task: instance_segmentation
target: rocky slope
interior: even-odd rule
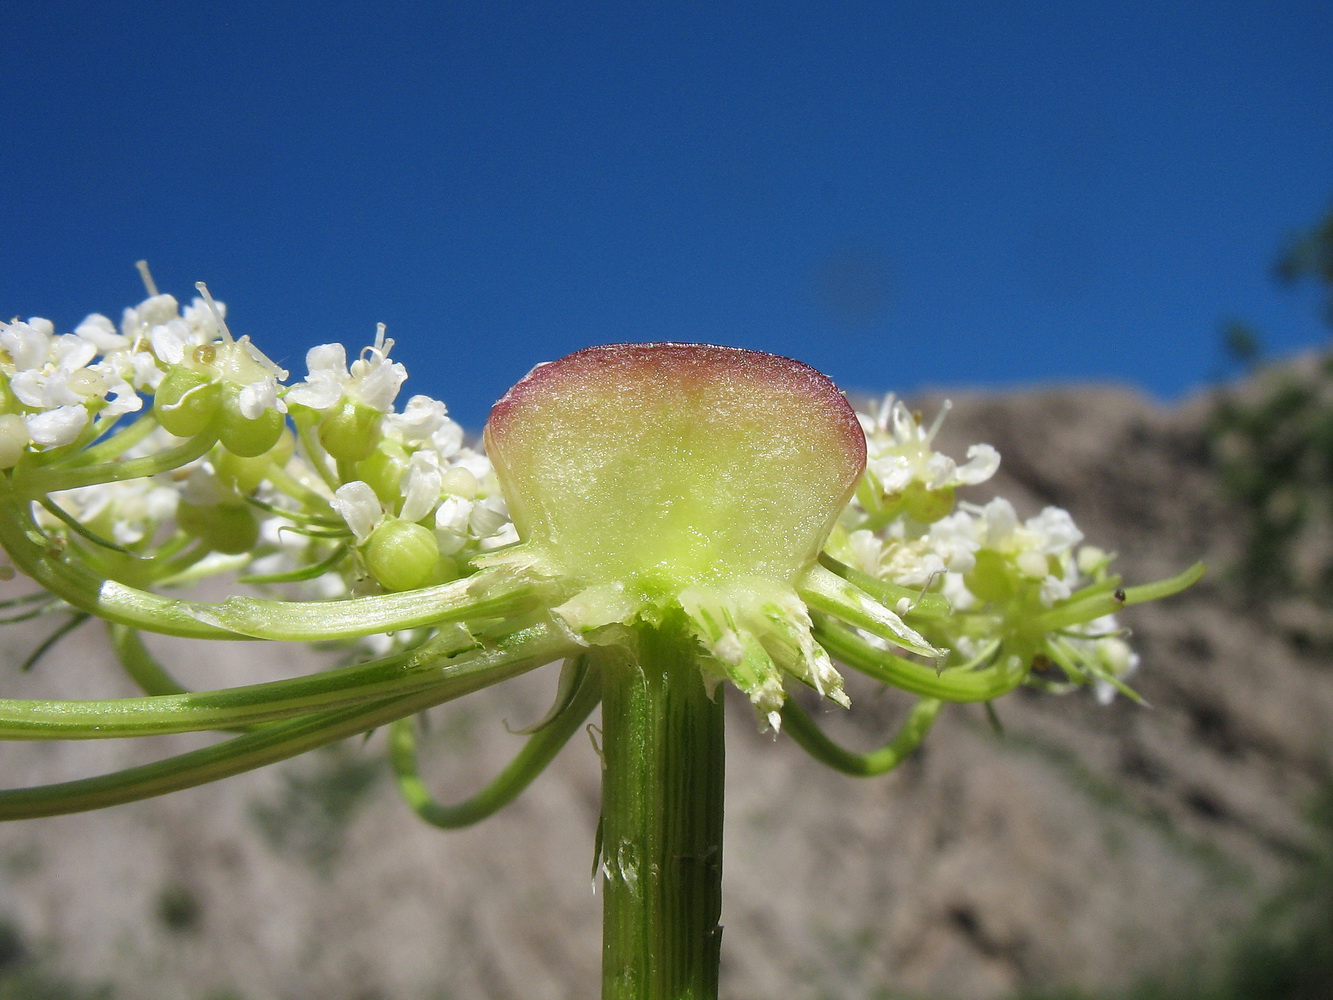
[[[1216,951],[1290,870],[1308,840],[1303,805],[1329,773],[1333,681],[1313,608],[1246,593],[1225,582],[1239,518],[1217,495],[1201,432],[1204,402],[1168,412],[1125,390],[1089,386],[1009,396],[956,397],[942,449],[955,454],[979,439],[996,445],[1005,459],[994,486],[1028,515],[1051,503],[1069,508],[1090,539],[1115,550],[1130,581],[1168,576],[1201,557],[1216,570],[1188,594],[1126,614],[1145,665],[1135,684],[1152,706],[1020,694],[999,705],[1005,733],[997,736],[978,707],[951,707],[922,752],[897,772],[873,781],[844,778],[815,765],[790,740],[757,734],[748,705],[731,705],[723,993],[732,1000],[918,997],[987,1000],[1037,986],[1101,988],[1176,969]],[[446,834],[419,823],[397,802],[384,770],[379,737],[138,806],[0,827],[0,994],[128,997],[365,1000],[585,998],[596,993],[600,907],[590,880],[599,764],[589,740],[575,739],[540,782],[503,813],[470,830]],[[518,743],[501,721],[518,726],[539,716],[555,679],[548,673],[468,700],[435,719],[428,772],[442,794],[463,794],[501,766]],[[4,693],[14,696],[117,693],[96,628],[85,627],[29,676],[15,670],[41,633],[16,627],[2,634]],[[190,740],[176,737],[156,744],[0,746],[6,784],[56,780],[157,756]],[[271,670],[234,646],[189,647],[158,646],[184,677],[212,684],[242,682]],[[853,690],[854,711],[822,719],[848,741],[869,747],[890,730],[904,703]],[[317,653],[282,650],[282,669],[316,669]]]

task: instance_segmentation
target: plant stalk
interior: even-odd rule
[[[710,700],[698,665],[699,646],[676,622],[639,633],[638,659],[608,654],[603,670],[603,792],[600,852],[604,897],[603,1000],[717,1000],[720,956],[724,761],[723,699]]]

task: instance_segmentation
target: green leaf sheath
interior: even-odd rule
[[[420,777],[413,720],[406,718],[397,721],[390,727],[390,756],[400,793],[417,815],[431,824],[447,829],[454,829],[473,824],[491,815],[511,802],[544,770],[596,707],[601,697],[600,670],[585,663],[571,696],[547,722],[527,739],[522,749],[505,769],[480,792],[456,804],[442,804],[434,799]]]
[[[323,602],[287,602],[235,596],[217,604],[191,603],[186,611],[197,621],[238,636],[295,641],[329,641],[455,621],[511,617],[533,609],[543,591],[540,584],[501,570],[490,570],[446,584],[403,592]]]
[[[555,626],[538,624],[524,629],[483,650],[465,652],[441,669],[439,679],[429,687],[336,710],[316,712],[300,718],[267,725],[219,744],[107,775],[44,786],[0,791],[0,820],[12,820],[98,809],[191,787],[260,767],[389,723],[536,668],[575,651],[566,633]]]
[[[573,646],[564,632],[553,625],[545,625],[503,649],[476,648],[476,642],[452,632],[417,648],[373,661],[296,678],[218,690],[92,701],[0,700],[0,740],[90,739],[147,736],[245,726],[367,703],[436,687],[446,691],[460,677],[470,677],[479,669],[500,669],[513,658],[545,657],[544,662],[559,658]],[[124,651],[137,657],[148,654],[122,639]]]
[[[816,620],[813,636],[834,659],[875,679],[919,696],[957,702],[989,701],[1013,690],[1023,683],[1028,674],[1027,666],[1009,667],[1002,663],[979,670],[948,669],[940,671],[870,645],[850,630],[825,620]]]
[[[789,699],[782,708],[783,731],[820,762],[846,774],[859,777],[877,776],[897,767],[919,746],[935,722],[943,703],[936,699],[924,698],[915,704],[897,734],[881,748],[867,753],[852,752],[840,746],[827,736],[795,701]]]

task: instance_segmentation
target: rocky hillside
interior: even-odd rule
[[[996,445],[1005,459],[995,486],[1029,515],[1049,503],[1069,508],[1090,539],[1120,553],[1119,566],[1131,582],[1169,575],[1202,557],[1215,571],[1187,594],[1125,615],[1144,663],[1135,685],[1152,706],[1019,694],[1000,704],[1001,736],[977,707],[951,707],[920,754],[884,779],[846,779],[813,763],[790,740],[757,734],[748,705],[731,706],[723,993],[732,1000],[844,1000],[898,997],[987,1000],[1036,989],[1105,989],[1208,962],[1287,876],[1310,842],[1303,809],[1329,775],[1333,687],[1324,616],[1310,605],[1245,592],[1226,579],[1238,545],[1240,514],[1220,499],[1202,435],[1206,401],[1168,412],[1125,390],[1088,386],[1009,396],[956,396],[943,450],[956,454],[979,439]],[[412,818],[388,783],[379,737],[138,806],[0,827],[0,997],[394,1000],[585,998],[595,993],[599,962],[599,905],[590,877],[598,797],[598,762],[589,740],[574,740],[541,781],[504,812],[471,830],[444,834]],[[429,776],[443,794],[462,794],[499,768],[518,743],[505,729],[540,717],[555,678],[546,673],[441,711],[432,730]],[[43,633],[15,627],[3,633],[3,691],[13,695],[117,693],[98,631],[84,627],[29,676],[16,668]],[[190,741],[176,737],[154,745],[0,746],[0,769],[9,784],[57,780],[159,755]],[[248,662],[254,648],[158,646],[182,676],[215,685],[265,676],[273,666]],[[869,747],[888,732],[904,703],[853,692],[853,712],[823,718],[848,741]],[[317,653],[283,650],[282,670],[316,668]]]

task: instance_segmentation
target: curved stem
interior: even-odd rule
[[[145,695],[179,695],[193,693],[182,685],[167,671],[147,648],[139,631],[124,626],[107,623],[107,627],[113,649],[122,668],[128,676]],[[230,731],[245,731],[249,726],[228,727]]]
[[[601,700],[600,671],[586,665],[572,697],[543,727],[532,735],[508,766],[486,787],[466,800],[453,804],[442,804],[434,799],[420,777],[416,749],[416,739],[412,719],[400,719],[390,726],[390,756],[400,792],[407,803],[421,818],[434,825],[447,829],[455,829],[478,822],[513,801],[549,764]]]
[[[783,730],[816,759],[830,767],[849,775],[863,777],[880,775],[896,767],[917,749],[935,721],[943,704],[940,700],[927,698],[917,701],[894,738],[876,751],[860,753],[845,749],[827,736],[798,704],[789,699],[782,709]]]
[[[107,581],[80,562],[66,560],[60,547],[43,533],[32,519],[29,501],[16,499],[4,476],[0,474],[0,543],[20,569],[41,586],[74,607],[107,620],[153,632],[192,638],[233,639],[245,637],[202,622],[189,615],[181,602]]]
[[[30,670],[61,640],[88,620],[92,616],[81,612],[74,612],[45,639],[23,662],[20,667],[21,672],[26,672]]]

